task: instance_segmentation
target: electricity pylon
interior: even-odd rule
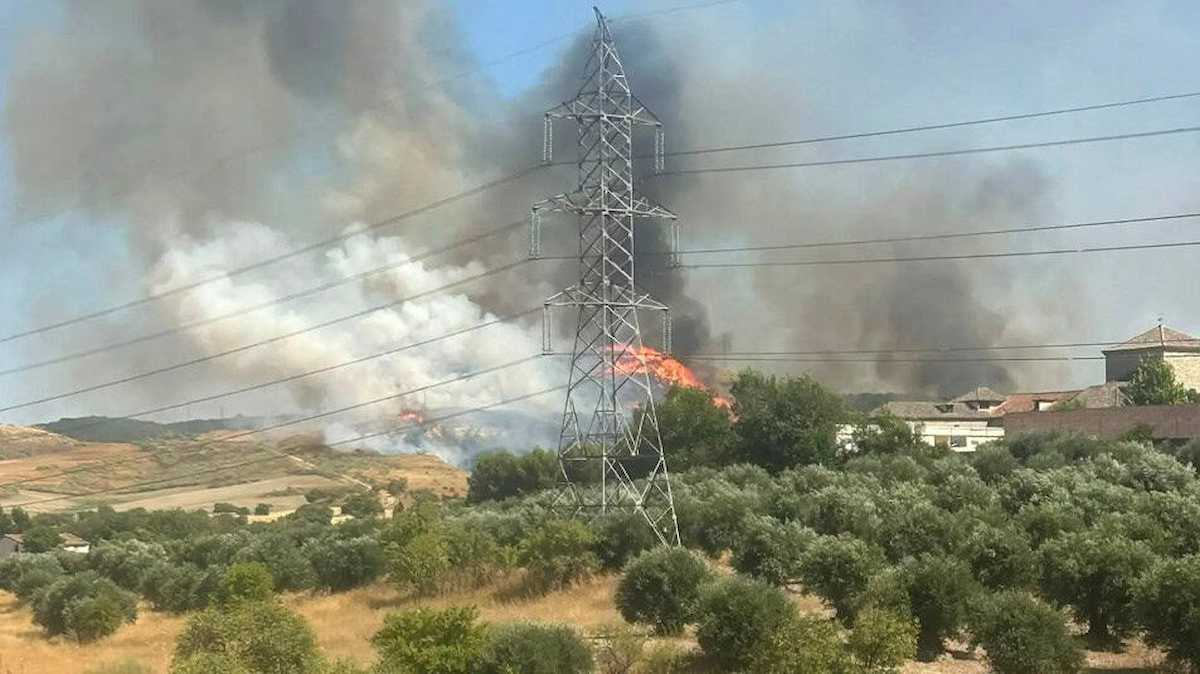
[[[545,350],[550,351],[550,307],[577,307],[578,318],[558,450],[561,486],[555,506],[568,513],[588,518],[615,510],[641,513],[663,543],[678,544],[679,534],[650,378],[644,364],[639,311],[657,311],[663,316],[665,341],[669,341],[668,307],[635,288],[634,220],[649,218],[675,220],[676,215],[638,195],[633,188],[633,127],[651,127],[655,137],[654,170],[662,170],[663,138],[661,122],[632,94],[607,21],[596,8],[597,26],[583,84],[575,98],[545,113],[543,160],[552,160],[554,119],[573,119],[578,127],[578,189],[535,203],[531,216],[531,255],[540,256],[540,217],[543,212],[575,213],[579,224],[580,282],[546,299]]]

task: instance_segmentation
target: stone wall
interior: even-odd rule
[[[1187,439],[1200,438],[1200,405],[1176,405],[1172,406],[1136,406],[1074,410],[1061,412],[1043,412],[1011,413],[1002,418],[1007,437],[1034,432],[1076,432],[1107,439],[1115,438],[1139,425],[1150,426],[1154,439]]]

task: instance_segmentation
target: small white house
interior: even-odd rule
[[[15,554],[25,552],[24,545],[24,538],[22,534],[12,533],[0,535],[0,559]],[[58,549],[83,554],[87,554],[91,548],[89,542],[70,533],[61,533]]]

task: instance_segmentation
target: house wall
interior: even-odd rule
[[[945,445],[957,452],[974,452],[982,444],[1004,438],[1005,428],[994,426],[989,426],[986,420],[978,421],[910,421],[909,425],[922,439],[927,444],[934,446]]]
[[[1172,406],[1136,406],[1087,409],[1059,412],[1010,413],[1003,418],[1004,428],[1009,437],[1025,433],[1058,431],[1076,432],[1107,439],[1115,438],[1139,425],[1150,426],[1155,439],[1187,439],[1200,438],[1200,405],[1176,405]]]
[[[20,551],[17,542],[7,538],[0,538],[0,558],[6,557]]]
[[[1118,351],[1105,354],[1106,381],[1110,382],[1117,381],[1128,381],[1144,356],[1150,356],[1161,357],[1161,352],[1149,351]]]
[[[957,452],[974,452],[981,445],[987,442],[1003,439],[1005,432],[1003,427],[989,426],[987,421],[911,421],[906,422],[923,442],[931,446],[944,445]],[[841,445],[851,451],[855,451],[852,443],[854,427],[850,425],[844,425],[839,430],[837,438]]]
[[[1165,360],[1171,365],[1177,381],[1187,388],[1200,390],[1200,353],[1189,352],[1173,353],[1168,352],[1165,356]]]

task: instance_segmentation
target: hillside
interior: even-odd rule
[[[363,451],[333,451],[309,436],[223,440],[231,434],[220,431],[197,437],[161,436],[137,442],[82,442],[37,428],[4,427],[0,442],[0,484],[25,480],[32,481],[0,489],[0,506],[28,503],[30,510],[50,512],[106,504],[118,508],[209,508],[218,501],[248,507],[267,502],[275,511],[292,509],[303,503],[303,494],[313,488],[345,486],[355,480],[384,486],[393,479],[405,479],[411,490],[426,490],[442,496],[461,496],[466,492],[466,474],[431,455],[384,455]]]
[[[237,417],[226,419],[196,419],[166,424],[135,419],[94,416],[72,418],[62,418],[56,421],[37,425],[36,428],[85,442],[116,442],[129,443],[174,436],[191,437],[214,431],[250,429],[264,420],[247,417]]]
[[[76,447],[80,444],[73,439],[41,428],[9,425],[0,425],[0,460],[13,459],[66,450]]]

